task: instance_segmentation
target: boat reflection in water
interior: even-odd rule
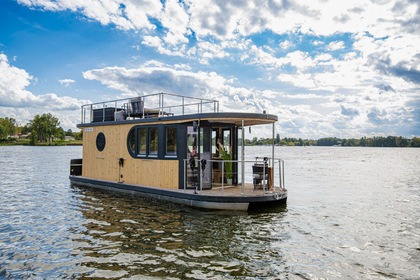
[[[73,243],[73,258],[78,261],[74,271],[67,271],[67,275],[96,278],[105,277],[162,277],[166,278],[170,275],[177,279],[225,276],[246,275],[250,276],[255,275],[255,269],[260,270],[259,275],[272,275],[276,270],[269,269],[266,264],[270,262],[270,258],[276,259],[276,263],[281,263],[281,255],[277,252],[262,251],[259,244],[271,240],[273,217],[278,222],[285,213],[283,206],[276,208],[266,215],[259,213],[256,221],[249,223],[249,214],[242,211],[204,211],[171,203],[162,204],[158,201],[135,196],[119,195],[113,192],[101,191],[83,187],[73,187],[81,202],[79,206],[83,217],[83,228],[76,231],[70,236]],[[253,261],[250,256],[257,258]],[[268,271],[262,272],[265,267]]]

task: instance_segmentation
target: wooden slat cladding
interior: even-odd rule
[[[133,124],[122,125],[121,123],[116,125],[110,125],[85,127],[83,131],[83,176],[91,178],[149,186],[178,189],[178,160],[143,159],[131,157],[127,149],[127,135]],[[99,151],[96,147],[96,137],[101,131],[105,136],[106,143],[103,151]],[[120,158],[124,160],[123,166],[119,166]]]

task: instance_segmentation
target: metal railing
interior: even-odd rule
[[[270,159],[265,163],[263,159],[258,157],[254,160],[214,160],[196,160],[195,167],[193,170],[190,166],[190,159],[184,159],[184,192],[188,189],[193,189],[196,191],[201,191],[209,189],[219,189],[222,196],[226,188],[237,187],[241,187],[241,194],[244,195],[245,191],[245,186],[253,185],[255,191],[260,182],[257,180],[261,180],[261,185],[262,189],[257,190],[267,193],[275,193],[285,190],[284,175],[284,160],[277,158],[274,159],[273,166],[271,163],[272,159]],[[264,174],[262,178],[256,178],[256,177],[252,167],[257,164],[263,164],[263,169],[262,174]],[[230,174],[226,173],[225,163],[237,164],[237,167]],[[220,182],[214,182],[214,170],[221,173]],[[236,178],[234,182],[228,184],[226,177]],[[218,163],[221,169],[213,169],[213,163]],[[243,167],[246,172],[241,172]],[[241,177],[243,173],[245,177]]]
[[[81,110],[81,123],[114,121],[139,118],[162,117],[176,115],[183,115],[199,113],[219,112],[219,101],[209,99],[192,97],[162,92],[154,94],[130,98],[114,100],[82,105]]]

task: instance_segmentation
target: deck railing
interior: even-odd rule
[[[181,115],[201,113],[219,112],[219,101],[209,99],[192,97],[162,92],[154,94],[137,97],[114,100],[83,105],[81,108],[81,123],[116,121],[139,118],[162,117],[176,115]]]
[[[265,193],[274,193],[279,192],[285,189],[284,176],[284,160],[277,158],[271,164],[272,159],[262,158],[259,157],[254,160],[210,160],[196,160],[194,171],[190,167],[190,159],[184,159],[184,192],[188,189],[193,189],[197,191],[202,191],[208,189],[219,189],[222,196],[226,188],[237,187],[241,187],[241,194],[245,194],[245,185],[248,189],[252,184],[255,191],[261,191]],[[237,167],[230,174],[226,172],[225,163],[237,164]],[[219,164],[220,169],[213,169],[213,163]],[[232,183],[227,182],[229,177],[236,178]],[[215,176],[215,172],[220,172],[221,176]],[[215,178],[221,178],[220,182],[216,182]],[[260,169],[256,171],[255,165]],[[241,172],[243,168],[245,172]]]

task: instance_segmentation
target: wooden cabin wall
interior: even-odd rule
[[[127,135],[132,125],[120,125],[93,126],[95,127],[84,128],[83,135],[83,168],[82,175],[86,177],[117,182],[121,181],[128,184],[137,184],[146,186],[178,189],[179,179],[179,171],[178,160],[172,160],[132,158],[127,149]],[[96,138],[99,132],[104,133],[106,141],[105,147],[103,151],[99,151],[96,147]],[[120,157],[124,159],[124,165],[120,169],[119,162]],[[122,173],[122,178],[119,177]]]

